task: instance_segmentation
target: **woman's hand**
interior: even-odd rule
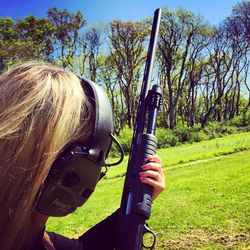
[[[165,188],[165,179],[161,160],[159,156],[157,155],[153,155],[148,158],[148,163],[142,166],[141,168],[143,171],[139,173],[140,179],[143,183],[147,184],[153,187],[153,192],[152,197],[153,201]]]

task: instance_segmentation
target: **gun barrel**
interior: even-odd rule
[[[145,164],[149,156],[155,154],[157,149],[156,138],[154,134],[155,131],[157,114],[159,107],[157,87],[153,88],[154,95],[149,106],[147,102],[149,94],[149,87],[151,79],[153,67],[153,63],[155,54],[160,23],[161,13],[161,9],[157,9],[154,14],[153,22],[149,44],[142,85],[134,132],[126,175],[120,208],[119,224],[118,227],[117,250],[141,250],[143,245],[143,235],[145,232],[145,222],[150,216],[152,201],[152,187],[141,182],[139,178],[139,172],[141,172],[141,166]],[[151,132],[149,133],[143,133],[144,131],[146,120],[146,112],[149,107],[149,122],[146,130]]]
[[[136,134],[143,133],[144,127],[142,127],[142,124],[138,122],[143,120],[145,116],[146,109],[145,100],[149,89],[152,76],[153,66],[156,49],[158,33],[159,33],[161,14],[161,9],[156,9],[154,15],[154,17],[151,32],[150,39],[148,47],[147,59],[146,60],[143,79],[142,84],[140,97],[136,125]]]

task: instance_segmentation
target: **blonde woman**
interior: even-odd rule
[[[117,213],[115,213],[91,229],[76,240],[69,239],[54,233],[46,233],[45,226],[49,213],[44,212],[53,205],[62,207],[58,209],[63,209],[61,200],[55,199],[46,206],[47,198],[42,203],[40,196],[45,186],[50,192],[50,187],[46,183],[55,163],[68,146],[75,142],[88,145],[89,141],[93,136],[96,116],[92,98],[87,87],[83,84],[79,78],[72,73],[44,62],[29,62],[9,69],[0,76],[0,245],[2,250],[38,249],[114,249],[115,228],[117,219]],[[153,198],[157,197],[164,188],[164,177],[159,156],[154,156],[151,163],[148,163],[141,180],[154,188]],[[67,185],[74,185],[80,181],[73,175],[73,183],[71,178]],[[55,172],[60,170],[57,165],[56,171],[52,171],[54,176]],[[101,173],[97,172],[96,176]],[[83,199],[80,204],[84,203]],[[45,204],[45,208],[41,204]]]

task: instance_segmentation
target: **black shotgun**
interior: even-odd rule
[[[155,134],[157,116],[160,108],[162,96],[161,89],[156,84],[149,90],[157,41],[160,23],[161,13],[161,9],[157,9],[155,12],[153,22],[145,68],[140,97],[133,137],[130,151],[130,155],[123,191],[122,199],[120,207],[119,227],[118,228],[117,250],[140,250],[144,247],[149,249],[153,249],[155,242],[155,234],[146,227],[145,222],[150,216],[152,201],[152,187],[141,182],[139,178],[139,172],[141,172],[141,166],[147,163],[147,158],[156,153],[157,146]],[[143,235],[150,232],[153,236],[153,243],[147,248],[143,243]]]

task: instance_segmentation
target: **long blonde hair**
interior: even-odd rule
[[[47,175],[52,164],[60,150],[68,143],[76,138],[79,133],[83,133],[82,139],[89,134],[91,129],[89,120],[91,115],[90,105],[83,90],[79,79],[72,73],[46,63],[40,62],[28,62],[12,68],[7,71],[0,76],[0,242],[2,250],[19,249],[28,240],[31,224],[31,215],[36,197],[39,190]]]

